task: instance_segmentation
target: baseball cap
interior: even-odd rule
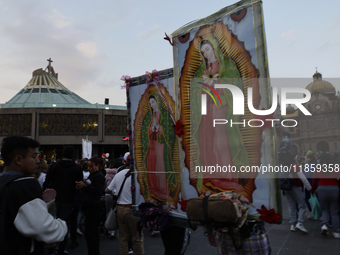
[[[124,160],[127,161],[127,158],[130,154],[130,152],[126,152],[124,155]]]

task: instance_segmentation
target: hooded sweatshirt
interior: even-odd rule
[[[51,165],[49,169],[47,174],[46,179],[43,185],[43,190],[47,188],[51,188],[55,189],[57,193],[55,201],[63,203],[74,203],[75,201],[76,186],[76,182],[83,181],[83,173],[81,167],[72,160],[70,159],[63,159]]]

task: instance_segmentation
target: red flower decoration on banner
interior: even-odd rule
[[[187,203],[188,200],[183,200],[182,197],[180,202],[179,200],[179,203],[181,206],[182,211],[186,211]]]
[[[160,78],[158,76],[159,73],[158,72],[155,68],[151,73],[147,72],[145,73],[146,79],[147,77],[146,84],[149,85],[151,85],[149,84],[153,81],[157,84],[160,80]]]
[[[257,211],[260,215],[260,219],[268,223],[273,224],[279,224],[279,221],[278,221],[281,217],[281,215],[277,214],[276,213],[274,208],[269,210],[263,205],[262,204],[261,209],[257,209]]]
[[[255,118],[263,121],[264,123],[265,124],[261,127],[262,129],[262,131],[266,129],[267,128],[273,129],[274,121],[271,120],[276,118],[272,117],[274,116],[274,111],[272,114],[266,115],[255,115]],[[263,107],[262,110],[265,110]],[[268,119],[268,121],[265,120]],[[256,124],[251,124],[254,125]],[[270,122],[269,120],[270,118]]]
[[[184,129],[183,131],[184,124],[183,126],[181,122],[179,119],[176,123],[176,125],[173,125],[173,126],[175,130],[175,135],[179,136],[180,138],[183,133],[184,135]]]
[[[165,35],[164,40],[168,40],[171,45],[173,46],[173,43],[167,34],[165,32]]]

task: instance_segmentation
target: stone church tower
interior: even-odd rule
[[[311,92],[311,99],[306,103],[304,105],[308,111],[313,115],[311,116],[306,116],[297,109],[289,105],[287,108],[287,115],[283,116],[283,119],[295,119],[299,124],[295,127],[285,129],[291,133],[292,142],[295,152],[304,153],[310,150],[313,152],[321,151],[326,152],[328,151],[332,153],[340,151],[340,100],[340,96],[331,83],[322,79],[322,75],[318,72],[314,73],[312,82],[308,84],[306,88]],[[278,127],[278,136],[283,129],[282,127]]]

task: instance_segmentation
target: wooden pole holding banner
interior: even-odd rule
[[[131,84],[127,84],[126,86],[127,108],[127,134],[129,137],[129,150],[130,154],[129,158],[130,162],[130,169],[132,169],[131,184],[132,192],[135,192],[135,189],[136,185],[135,180],[137,177],[137,172],[135,171],[134,164],[134,157],[133,138],[134,138],[132,130],[131,115],[131,106],[129,86]],[[138,208],[134,205],[136,204],[134,195],[132,195],[133,214],[135,214],[135,216],[139,217]]]

